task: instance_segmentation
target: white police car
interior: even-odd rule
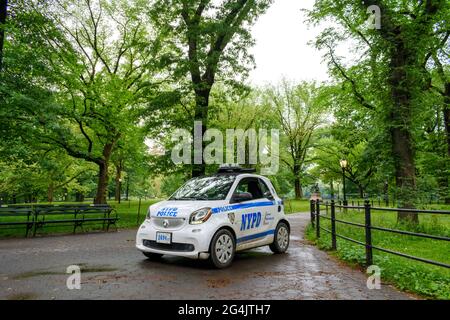
[[[218,173],[212,176],[196,177],[188,181],[167,200],[154,204],[149,208],[146,219],[137,232],[136,247],[146,256],[151,259],[156,259],[165,254],[200,259],[209,259],[216,268],[223,268],[229,266],[234,258],[235,252],[252,248],[268,245],[274,253],[283,253],[288,249],[289,243],[290,226],[284,214],[283,202],[277,195],[269,179],[255,174],[249,173],[254,171],[237,167],[220,168]]]

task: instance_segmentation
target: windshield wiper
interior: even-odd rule
[[[182,197],[178,198],[173,198],[170,200],[210,200],[209,198],[205,197]]]

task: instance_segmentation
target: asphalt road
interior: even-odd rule
[[[292,225],[291,242],[288,253],[281,255],[273,255],[267,247],[260,248],[237,254],[234,263],[230,268],[222,270],[212,269],[203,261],[172,257],[164,257],[160,262],[151,262],[134,248],[135,230],[123,230],[118,232],[85,234],[37,238],[0,240],[0,299],[410,299],[409,296],[396,290],[390,286],[382,284],[381,289],[369,290],[366,285],[366,274],[343,265],[308,243],[303,238],[303,230],[308,220],[308,214],[296,214],[288,216]],[[69,290],[66,286],[67,277],[66,268],[70,265],[78,265],[82,267],[81,280],[81,289]]]

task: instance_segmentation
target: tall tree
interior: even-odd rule
[[[388,0],[365,0],[358,2],[344,0],[337,2],[329,0],[318,0],[309,15],[312,21],[317,22],[329,17],[341,25],[341,32],[328,29],[318,38],[317,47],[327,50],[327,54],[333,74],[344,82],[358,104],[367,110],[372,119],[378,118],[377,125],[382,125],[389,134],[392,157],[394,161],[396,186],[400,205],[405,208],[413,208],[416,200],[416,176],[414,134],[414,118],[420,96],[427,90],[426,75],[423,65],[432,41],[445,25],[443,18],[450,8],[448,2],[443,0],[428,0],[411,3]],[[349,69],[345,66],[335,52],[336,42],[345,38],[344,31],[359,43],[355,47],[360,49],[361,59]],[[374,5],[379,6],[381,13],[381,28],[368,28],[366,22],[369,17],[368,8]],[[418,221],[418,215],[410,212],[399,212],[398,217],[402,220]]]
[[[248,71],[248,62],[252,62],[252,58],[246,49],[253,43],[249,30],[253,22],[270,6],[271,0],[226,0],[219,2],[208,0],[158,0],[152,11],[152,16],[161,30],[169,35],[175,45],[179,47],[180,56],[176,58],[178,75],[183,78],[188,74],[190,78],[189,88],[194,94],[194,120],[202,122],[202,136],[207,127],[209,102],[212,87],[218,80],[239,83],[237,76],[245,76]],[[205,164],[201,153],[201,164],[194,164],[192,168],[192,176],[198,176],[205,173]]]
[[[59,66],[59,86],[56,93],[58,106],[54,112],[41,120],[45,128],[43,139],[49,144],[56,144],[67,152],[70,156],[94,163],[99,167],[98,182],[95,203],[106,203],[109,163],[118,143],[139,120],[139,110],[146,101],[149,94],[162,79],[154,80],[154,76],[158,71],[159,60],[157,56],[161,47],[159,40],[151,38],[150,31],[151,26],[146,23],[141,11],[142,2],[138,1],[129,2],[123,1],[114,2],[85,0],[74,5],[69,1],[59,1],[55,6],[50,8],[49,15],[61,30],[64,37],[60,44],[48,39],[53,48],[53,54],[48,55],[50,64]]]
[[[280,152],[280,159],[288,166],[292,173],[294,182],[295,196],[298,200],[303,197],[301,180],[307,161],[307,155],[313,144],[315,130],[325,122],[325,106],[319,88],[313,83],[303,82],[297,85],[290,83],[286,80],[283,80],[278,87],[269,89],[268,94],[268,102],[272,106],[275,113],[275,117],[286,141],[284,144],[286,148],[285,152]]]

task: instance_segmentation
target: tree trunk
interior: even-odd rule
[[[106,161],[102,161],[102,162],[98,164],[99,168],[97,191],[94,203],[97,204],[106,204],[106,196],[108,180],[108,164]]]
[[[106,195],[108,183],[108,169],[109,161],[112,151],[114,143],[112,142],[106,144],[103,149],[103,159],[97,162],[99,169],[98,182],[97,187],[97,191],[94,203],[97,204],[105,204],[107,203],[106,199]]]
[[[293,169],[294,180],[295,198],[297,199],[301,199],[303,195],[302,196],[302,191],[300,177],[299,178],[300,170],[300,166],[296,164],[294,164]]]
[[[446,179],[445,186],[446,184],[445,193],[445,204],[450,204],[449,180],[450,178],[450,163],[449,165],[450,157],[450,81],[445,84],[444,108],[443,109],[444,125],[446,137],[447,149],[447,158],[445,163],[446,167],[446,172],[445,179]]]
[[[197,164],[193,161],[192,170],[192,177],[196,177],[204,175],[206,170],[206,166],[204,162],[203,155],[203,151],[205,147],[205,143],[203,140],[203,136],[207,128],[208,112],[209,98],[211,87],[201,90],[195,90],[196,98],[196,103],[194,121],[202,121],[201,132],[202,143],[201,146],[201,163]],[[194,160],[194,153],[192,156]],[[195,138],[193,134],[194,140]],[[195,146],[195,139],[194,143]]]
[[[6,21],[7,13],[7,0],[0,0],[0,49],[0,71],[2,70],[3,62],[3,51],[4,43],[5,33],[3,25]]]
[[[414,66],[415,54],[406,48],[403,42],[401,29],[399,30],[391,52],[390,75],[391,94],[393,104],[390,116],[390,130],[392,142],[392,150],[394,158],[396,186],[398,190],[398,196],[401,208],[414,208],[414,200],[416,188],[416,182],[414,156],[410,127],[411,119],[411,99],[412,85],[406,70]],[[398,221],[404,221],[406,220],[414,223],[418,223],[418,214],[411,212],[398,212]]]
[[[299,177],[295,177],[294,181],[295,191],[295,198],[297,199],[301,199],[303,196],[302,191],[300,178]]]

